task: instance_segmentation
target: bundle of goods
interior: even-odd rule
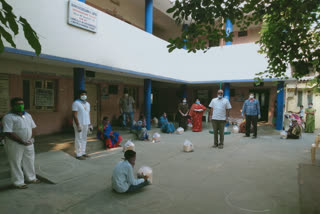
[[[152,142],[155,143],[161,142],[160,141],[160,134],[156,132],[156,133],[153,134]]]
[[[184,133],[184,129],[182,127],[178,127],[180,128],[177,128],[176,133],[181,135],[182,134]]]
[[[137,177],[140,178],[144,178],[144,176],[147,176],[148,177],[148,181],[149,181],[151,185],[152,181],[152,168],[147,166],[143,166],[138,170]]]
[[[134,143],[130,140],[129,140],[124,144],[123,149],[124,152],[128,150],[132,150],[135,151],[135,147]]]
[[[185,140],[183,147],[184,152],[193,152],[194,150],[193,144],[188,140]]]

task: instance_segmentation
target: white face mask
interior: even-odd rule
[[[224,97],[222,95],[218,95],[218,98],[221,99]]]
[[[184,100],[183,99],[183,103],[186,103],[188,101]]]
[[[88,98],[87,97],[86,95],[81,95],[80,99],[84,101]]]
[[[312,108],[314,106],[312,105],[308,105],[309,108]]]
[[[255,97],[252,95],[250,95],[249,98],[252,99]]]
[[[128,97],[128,94],[125,94],[125,97]]]

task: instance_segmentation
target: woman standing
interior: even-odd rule
[[[308,107],[305,111],[306,119],[306,125],[305,132],[308,133],[313,133],[315,129],[315,114],[316,110],[312,108],[313,106],[313,104],[311,103],[309,103]]]
[[[178,106],[179,118],[179,127],[181,127],[185,130],[187,130],[187,125],[189,109],[186,98],[183,98],[182,104],[181,102]]]
[[[206,107],[204,105],[200,104],[200,100],[198,99],[196,99],[195,104],[192,105],[190,110],[189,115],[191,116],[192,120],[192,131],[197,132],[201,132],[202,130],[202,118],[203,114],[206,109]]]

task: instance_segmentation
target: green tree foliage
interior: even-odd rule
[[[41,53],[41,47],[37,33],[34,31],[26,19],[20,16],[19,18],[12,12],[13,8],[4,0],[0,0],[1,5],[0,12],[0,53],[4,51],[4,45],[3,41],[6,40],[12,47],[16,48],[16,45],[13,39],[13,36],[17,35],[19,32],[19,25],[21,25],[24,33],[24,35],[27,40],[29,44],[34,50],[37,56]]]
[[[233,34],[227,35],[224,28],[225,19],[230,19],[233,24],[238,26],[242,30],[248,29],[249,25],[263,25],[260,34],[260,40],[256,42],[260,45],[260,53],[266,54],[269,64],[266,71],[258,74],[260,76],[265,76],[271,78],[285,78],[284,74],[290,63],[294,68],[294,77],[299,78],[311,74],[319,74],[320,66],[320,0],[315,0],[230,0],[177,0],[172,8],[166,11],[173,14],[173,17],[177,24],[189,23],[188,30],[181,33],[180,37],[169,40],[168,48],[170,52],[177,48],[181,48],[185,45],[190,53],[200,50],[206,51],[210,48],[207,43],[215,43],[221,39],[228,41],[232,41]],[[319,76],[317,82],[319,86]]]

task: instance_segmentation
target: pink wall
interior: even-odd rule
[[[22,91],[23,93],[22,85],[22,81],[24,78],[47,79],[55,79],[57,82],[57,98],[56,111],[52,112],[30,111],[26,111],[31,114],[37,126],[35,132],[37,135],[54,133],[64,131],[71,128],[70,122],[72,119],[71,111],[71,107],[73,99],[73,90],[69,90],[73,87],[73,80],[70,78],[50,77],[41,75],[22,75],[24,76],[16,75],[10,75],[9,78],[10,89],[9,96],[10,94],[10,99],[17,96],[22,98]]]

